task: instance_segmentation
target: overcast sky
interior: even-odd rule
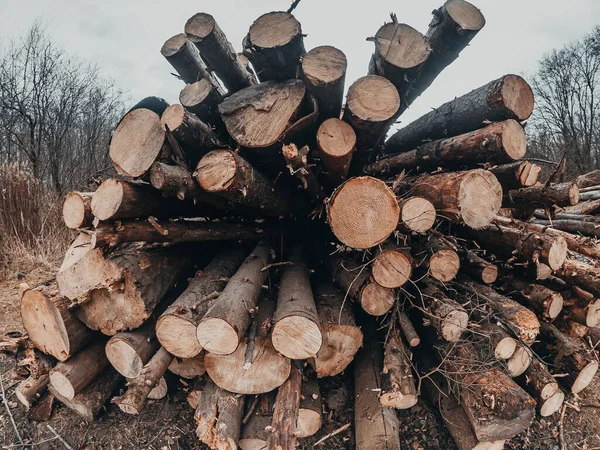
[[[0,40],[23,33],[37,17],[47,24],[48,31],[69,53],[98,62],[105,75],[113,78],[131,94],[132,103],[148,95],[159,95],[172,103],[177,102],[182,83],[170,75],[172,68],[160,54],[162,43],[171,36],[181,32],[187,19],[196,12],[207,12],[213,15],[237,51],[241,51],[241,42],[253,20],[265,12],[287,9],[291,0],[183,0],[175,1],[137,0],[0,0]],[[401,118],[405,124],[442,103],[507,73],[531,74],[544,53],[579,38],[600,22],[600,0],[472,0],[482,11],[488,23],[456,61],[439,76],[433,84]],[[302,0],[294,13],[302,25],[307,50],[320,45],[332,45],[344,51],[348,60],[346,88],[356,79],[366,73],[374,43],[365,41],[395,12],[400,20],[425,34],[431,17],[431,11],[441,5],[444,0]]]

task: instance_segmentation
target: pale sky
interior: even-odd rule
[[[241,51],[241,42],[252,22],[263,13],[276,10],[286,10],[291,2],[286,0],[190,0],[168,1],[146,0],[0,0],[0,40],[23,33],[37,17],[47,24],[48,33],[69,53],[96,61],[102,68],[105,75],[114,79],[131,94],[132,103],[148,95],[161,96],[171,103],[177,102],[183,83],[169,75],[173,70],[159,52],[163,42],[173,35],[182,32],[186,20],[197,12],[207,12],[213,15],[237,51]],[[472,0],[482,11],[488,23],[456,61],[441,74],[432,85],[400,119],[407,123],[446,101],[508,73],[531,74],[544,53],[579,38],[600,22],[600,0]],[[373,0],[367,1],[345,0],[302,0],[294,13],[302,25],[307,51],[319,45],[332,45],[344,51],[348,60],[346,88],[356,79],[366,74],[374,44],[366,41],[389,17],[389,12],[395,12],[399,20],[425,33],[431,18],[431,11],[443,4],[444,0]]]

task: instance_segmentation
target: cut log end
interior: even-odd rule
[[[567,257],[568,245],[564,237],[560,236],[554,236],[554,240],[551,245],[548,251],[548,266],[553,270],[557,270],[561,268]]]
[[[445,3],[446,10],[450,16],[462,30],[475,31],[481,30],[484,26],[486,22],[484,17],[480,10],[470,3],[464,0],[451,0]]]
[[[168,39],[163,45],[161,49],[161,54],[165,57],[169,57],[175,55],[185,46],[187,41],[187,37],[184,33],[180,33]]]
[[[209,317],[202,320],[198,326],[196,332],[197,339],[205,350],[211,353],[219,355],[228,355],[234,352],[238,346],[238,334],[234,328],[225,320],[219,318]]]
[[[523,374],[527,370],[531,363],[532,359],[532,355],[530,350],[524,346],[518,346],[514,353],[512,357],[508,359],[506,366],[507,371],[510,376],[514,378]]]
[[[322,333],[318,325],[314,321],[302,316],[289,316],[278,320],[273,328],[272,335],[273,346],[281,353],[294,360],[299,360],[314,357],[321,348],[323,341]]]
[[[572,183],[569,187],[568,190],[568,194],[570,205],[573,206],[578,204],[580,199],[580,191],[578,186],[576,183]]]
[[[386,122],[393,118],[400,106],[400,97],[397,90],[393,84],[385,78],[375,75],[369,75],[359,79],[350,86],[347,96],[347,108],[354,116],[363,121],[376,122]]]
[[[53,388],[57,392],[63,397],[71,401],[76,395],[73,385],[67,376],[61,372],[57,370],[50,371],[50,383]]]
[[[110,219],[116,215],[124,201],[125,194],[122,182],[116,179],[109,179],[101,184],[96,191],[92,200],[92,210],[95,217],[101,221]]]
[[[251,43],[256,46],[263,48],[274,48],[283,46],[291,42],[301,31],[301,27],[299,23],[292,14],[285,12],[270,12],[259,17],[251,26],[249,32],[249,38]]]
[[[76,229],[85,225],[86,217],[88,210],[86,206],[85,200],[80,193],[72,192],[67,194],[63,203],[62,214],[66,226],[71,229]]]
[[[209,153],[201,159],[196,170],[196,179],[203,189],[209,192],[220,192],[228,189],[234,181],[238,169],[235,156],[232,151],[224,150],[217,150]]]
[[[590,303],[587,309],[586,319],[586,327],[596,327],[600,322],[600,298]]]
[[[432,276],[439,281],[446,282],[453,280],[456,276],[460,267],[460,259],[458,255],[454,250],[448,249],[443,249],[436,252],[430,257],[429,264],[429,269]]]
[[[393,306],[395,299],[395,295],[394,290],[383,287],[376,283],[368,283],[363,289],[361,293],[360,304],[364,311],[373,316],[380,316],[386,314]]]
[[[310,409],[304,408],[300,408],[298,412],[296,435],[298,438],[302,438],[312,436],[318,432],[322,425],[322,421],[321,414],[317,411]]]
[[[402,69],[409,69],[418,66],[426,61],[431,52],[431,48],[424,36],[416,30],[408,25],[392,22],[384,25],[377,32],[375,41],[377,50],[382,56],[385,61],[395,67]]]
[[[424,233],[432,227],[436,218],[436,213],[435,208],[431,202],[425,199],[418,197],[412,197],[402,203],[402,206],[400,218],[400,224],[409,230],[420,233]]]
[[[457,198],[460,210],[460,214],[462,219],[466,225],[474,229],[479,229],[491,223],[494,217],[500,209],[502,204],[502,187],[494,175],[488,171],[479,169],[471,171],[464,177],[459,190]]]
[[[161,117],[161,126],[165,132],[168,125],[169,130],[176,130],[183,124],[185,115],[185,111],[184,107],[180,104],[173,104],[168,107],[163,113]]]
[[[185,25],[185,33],[191,42],[195,42],[200,41],[210,35],[214,31],[216,23],[212,15],[205,13],[197,13],[188,20]]]
[[[558,293],[554,293],[547,301],[548,303],[546,307],[547,315],[549,319],[555,319],[561,312],[563,308],[564,298]]]
[[[205,357],[204,352],[194,357],[181,359],[175,357],[168,367],[169,371],[183,378],[192,379],[203,375],[206,373],[205,362]]]
[[[521,125],[515,120],[507,120],[501,134],[502,145],[506,153],[512,160],[517,161],[525,156],[527,143],[526,142],[526,136],[525,131]]]
[[[562,391],[558,391],[553,395],[542,403],[539,410],[540,416],[544,417],[548,417],[559,411],[564,401],[565,395]]]
[[[598,361],[593,360],[582,369],[575,380],[571,388],[571,393],[576,394],[582,391],[589,385],[596,374],[599,366]]]
[[[164,347],[173,355],[180,358],[191,358],[199,354],[203,348],[198,341],[196,334],[197,327],[194,323],[190,321],[175,315],[164,315],[157,321],[156,330],[157,338],[163,347]]]
[[[497,344],[494,350],[495,355],[496,359],[501,360],[507,360],[513,356],[517,348],[517,342],[512,337],[508,336],[500,340]]]
[[[105,349],[107,357],[111,364],[119,373],[127,378],[137,378],[140,374],[143,368],[144,364],[139,354],[129,343],[117,338],[113,338],[108,341]]]
[[[165,397],[168,391],[168,385],[163,375],[156,385],[148,395],[147,399],[154,400],[159,400]]]
[[[497,266],[493,265],[489,265],[482,269],[481,278],[484,283],[489,284],[493,283],[497,280],[498,274],[498,270]]]
[[[382,242],[389,237],[398,225],[400,209],[393,193],[382,180],[364,176],[351,179],[338,188],[332,196],[328,208],[328,218],[331,229],[338,239],[344,244],[357,249],[368,249]]]
[[[304,74],[313,85],[322,85],[336,82],[345,76],[347,63],[345,54],[340,50],[331,46],[321,46],[313,49],[304,56],[302,63],[302,70]]]
[[[372,273],[373,277],[378,284],[387,288],[397,288],[402,286],[410,279],[412,272],[412,263],[411,259],[401,252],[392,250],[387,250],[378,255],[374,261],[372,267]]]
[[[463,332],[467,329],[468,323],[468,313],[463,310],[454,310],[447,314],[442,321],[441,329],[441,333],[445,340],[449,342],[457,342],[461,337]]]
[[[522,121],[527,119],[532,115],[534,104],[534,95],[532,90],[528,83],[521,77],[517,75],[509,75],[504,78],[504,80],[501,93],[505,108],[513,115],[515,119]]]
[[[210,81],[205,79],[202,79],[194,83],[188,84],[187,83],[184,89],[180,92],[179,100],[182,105],[171,105],[172,107],[181,106],[188,108],[202,103],[214,89],[214,87]],[[179,108],[173,108],[169,107],[163,114],[169,112],[168,116],[165,120],[161,120],[162,127],[166,124],[168,125],[170,130],[176,129],[183,120],[183,111],[179,111]]]

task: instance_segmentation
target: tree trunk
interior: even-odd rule
[[[347,64],[346,55],[340,50],[331,46],[319,46],[311,50],[303,57],[301,65],[301,78],[305,83],[309,92],[317,99],[319,110],[319,117],[321,121],[332,118],[339,118],[341,112]]]
[[[296,177],[300,182],[300,187],[314,200],[322,200],[325,195],[316,175],[309,164],[308,156],[310,152],[310,148],[306,145],[299,149],[292,143],[288,145],[283,145],[282,152],[284,158],[286,162],[286,166],[292,176]]]
[[[294,365],[291,370],[290,376],[287,380],[278,390],[273,410],[273,414],[270,433],[267,439],[267,450],[295,450],[297,441],[298,416],[300,405],[302,382],[302,371]]]
[[[174,357],[163,348],[161,346],[144,367],[139,376],[128,381],[127,386],[127,391],[122,396],[116,397],[112,400],[124,413],[137,415],[142,411],[144,404],[150,393],[160,381]]]
[[[227,280],[233,275],[242,263],[245,253],[241,247],[232,245],[222,249],[204,269],[198,271],[195,277],[191,279],[186,289],[165,311],[156,322],[156,335],[161,345],[174,356],[181,358],[191,358],[197,355],[203,350],[196,337],[196,330],[199,323],[223,290]]]
[[[426,238],[428,239],[413,243],[412,250],[416,266],[426,268],[428,272],[432,277],[441,282],[448,282],[455,278],[458,273],[460,266],[460,259],[455,247],[449,244],[447,240],[438,237],[434,235],[431,235]]]
[[[141,373],[145,365],[159,349],[160,345],[156,338],[154,330],[154,322],[150,321],[134,331],[118,333],[111,338],[106,344],[105,352],[108,359],[112,366],[122,375],[126,378],[137,378]]]
[[[416,347],[420,344],[421,340],[410,319],[407,314],[402,310],[399,314],[399,324],[403,334],[410,347]]]
[[[357,138],[353,128],[347,123],[335,117],[326,120],[321,124],[317,132],[316,141],[319,154],[323,167],[323,175],[327,180],[330,186],[336,187],[346,180],[348,172],[356,146]]]
[[[185,24],[185,32],[188,38],[198,49],[202,58],[206,63],[209,70],[213,71],[223,83],[227,89],[229,94],[250,86],[256,84],[255,78],[240,61],[235,51],[225,35],[211,14],[203,13],[198,13],[191,17]]]
[[[600,185],[600,170],[596,170],[579,176],[575,179],[575,183],[577,184],[579,188],[585,188]]]
[[[387,339],[384,349],[384,355],[383,368],[381,376],[381,391],[379,397],[381,404],[386,407],[391,407],[399,409],[408,409],[415,405],[418,400],[418,396],[414,378],[412,371],[412,355],[409,350],[405,347],[398,332],[393,332]]]
[[[456,342],[460,340],[462,335],[467,329],[469,315],[460,304],[446,296],[439,288],[429,281],[424,281],[427,287],[422,290],[421,299],[423,303],[424,317],[431,322],[433,327],[442,338],[449,342]]]
[[[560,389],[558,383],[548,370],[545,364],[535,357],[531,364],[519,382],[537,402],[539,412],[542,417],[547,417],[553,414],[559,410],[564,400],[564,394]]]
[[[204,360],[205,358],[205,353],[201,353],[196,356],[184,359],[174,358],[168,368],[169,371],[182,378],[189,379],[193,379],[197,377],[200,377],[206,373],[206,369]]]
[[[575,286],[570,289],[563,292],[565,317],[572,321],[587,327],[596,327],[600,322],[600,299],[597,299],[594,295]]]
[[[532,362],[533,356],[531,351],[528,346],[518,344],[514,353],[506,362],[506,371],[508,375],[514,378],[519,376],[523,374],[528,368]]]
[[[127,113],[131,112],[134,110],[144,108],[154,112],[158,115],[161,116],[164,111],[170,104],[164,99],[159,97],[151,96],[150,97],[146,97],[141,100],[128,110]]]
[[[575,183],[564,183],[560,184],[552,184],[547,187],[544,185],[539,185],[508,191],[503,202],[503,206],[512,208],[534,210],[537,208],[549,209],[556,205],[562,207],[576,205],[579,201],[579,189]]]
[[[585,219],[586,216],[582,216],[582,220],[558,219],[549,221],[545,220],[536,220],[535,223],[536,224],[574,234],[582,235],[595,238],[600,238],[600,224],[598,223],[590,222]]]
[[[67,194],[63,203],[62,214],[66,226],[71,229],[86,228],[92,226],[93,219],[94,217],[91,210],[91,202],[93,193],[77,192],[71,192]]]
[[[415,196],[399,200],[400,212],[400,216],[399,229],[407,233],[424,233],[433,227],[436,217],[436,210],[432,203],[424,198]]]
[[[401,287],[411,279],[412,271],[413,259],[408,248],[401,248],[395,245],[391,241],[378,248],[377,255],[372,264],[372,274],[375,281],[381,286],[392,289]]]
[[[598,297],[600,297],[600,268],[596,268],[574,260],[566,260],[563,266],[557,270],[556,275],[571,285],[574,285],[584,290],[589,292]]]
[[[489,341],[489,347],[493,351],[495,359],[502,361],[509,360],[514,354],[517,348],[517,341],[508,334],[501,326],[496,323],[491,322],[489,323],[483,323],[481,328],[482,332]]]
[[[226,132],[225,127],[218,110],[218,105],[223,102],[223,98],[216,88],[207,80],[202,79],[194,83],[185,86],[180,93],[179,98],[180,104],[190,113],[191,113],[204,124],[212,125],[215,129],[218,135],[221,136]],[[184,131],[188,131],[188,127],[183,127],[183,122],[187,122],[188,126],[196,122],[195,118],[188,117],[177,108],[178,112],[170,112],[175,116],[183,116],[183,120],[175,129],[179,129],[178,133]],[[192,134],[185,133],[184,137],[189,137],[193,139],[196,136],[205,141],[208,136],[201,135],[206,132],[206,128],[201,126],[200,128],[189,130]],[[175,124],[182,119],[173,117],[171,119]],[[172,132],[171,124],[167,124]]]
[[[36,379],[31,376],[21,382],[15,391],[15,395],[22,405],[29,411],[32,405],[38,401],[47,390],[49,382],[49,375],[45,374]]]
[[[160,215],[162,208],[161,196],[159,191],[146,184],[128,182],[123,180],[112,179],[108,179],[100,185],[95,193],[91,203],[92,211],[95,217],[102,221],[129,218],[148,217],[156,214]]]
[[[54,284],[47,286],[42,285],[35,289],[29,289],[22,293],[21,308],[21,315],[23,326],[34,345],[43,352],[53,356],[60,361],[65,361],[82,348],[92,339],[93,333],[68,310],[69,300],[59,295]]]
[[[243,42],[243,53],[251,62],[260,81],[264,82],[270,80],[285,80],[297,77],[301,59],[305,54],[301,25],[292,14],[285,12],[269,12],[261,16],[253,22]]]
[[[462,249],[460,252],[460,266],[462,271],[478,282],[482,282],[486,284],[491,284],[496,281],[498,274],[498,269],[496,265],[491,263],[480,257],[472,251],[467,249]]]
[[[296,437],[303,438],[315,435],[321,427],[322,423],[321,411],[322,407],[321,395],[318,381],[313,375],[303,379],[302,384],[296,431]]]
[[[512,276],[504,276],[501,281],[501,290],[508,295],[513,294],[530,309],[546,320],[551,321],[558,317],[563,308],[563,298],[561,294],[541,285],[532,283]]]
[[[505,192],[513,190],[536,185],[542,168],[537,164],[526,161],[516,161],[516,162],[495,166],[489,169],[497,178]]]

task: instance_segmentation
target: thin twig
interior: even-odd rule
[[[296,7],[297,7],[301,0],[294,0],[290,7],[288,8],[287,13],[292,13]]]
[[[342,432],[347,430],[350,426],[352,424],[348,423],[337,429],[323,437],[314,444],[313,443],[313,447],[314,447],[324,442],[328,439]]]
[[[3,403],[4,403],[7,413],[10,419],[20,444],[23,444],[23,441],[20,435],[16,424],[13,416],[10,410],[5,393],[5,391],[3,382],[3,378],[4,377],[0,376],[0,385]]]
[[[564,425],[563,427],[564,418],[566,410],[566,404],[563,404],[559,423],[559,442],[560,450],[566,450],[564,435]]]
[[[65,448],[66,448],[69,450],[73,450],[73,448],[60,436],[50,424],[47,424],[46,426],[48,430],[52,432],[56,438],[57,439],[63,444]]]

